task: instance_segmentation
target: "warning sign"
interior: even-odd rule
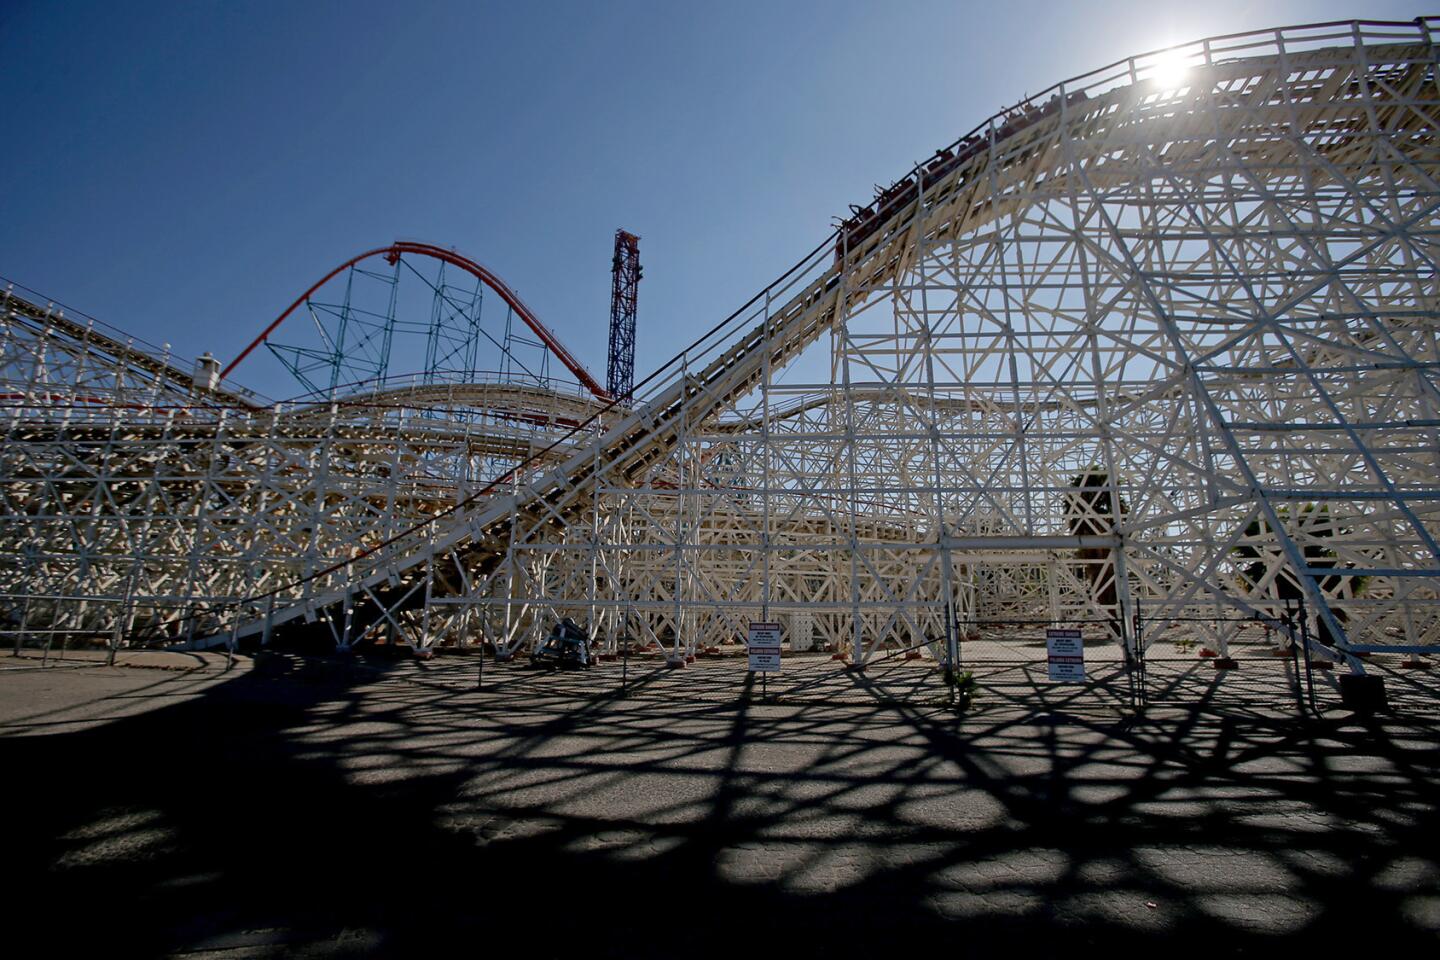
[[[753,672],[778,672],[781,668],[781,624],[772,622],[751,622],[749,626],[747,645],[749,660],[749,670]]]
[[[1070,682],[1083,682],[1085,678],[1083,638],[1081,630],[1068,628],[1051,628],[1046,630],[1049,672],[1049,679],[1053,681]]]

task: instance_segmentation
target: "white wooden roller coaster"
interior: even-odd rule
[[[15,641],[142,645],[488,645],[502,656],[534,647],[561,617],[583,624],[602,651],[629,637],[662,645],[674,658],[743,635],[749,620],[779,619],[795,647],[829,647],[862,662],[888,649],[920,648],[941,659],[1001,623],[1081,623],[1130,654],[1186,630],[1223,651],[1235,617],[1276,617],[1304,602],[1314,646],[1362,671],[1365,652],[1431,653],[1440,639],[1440,288],[1440,90],[1432,21],[1314,25],[1217,38],[1126,60],[1059,85],[979,126],[848,216],[828,240],[637,388],[633,402],[613,402],[493,273],[437,248],[402,242],[352,260],[312,289],[261,336],[306,388],[297,402],[268,403],[234,385],[243,370],[177,362],[13,288],[4,295],[0,347],[5,442],[0,451],[0,619]],[[429,344],[416,374],[397,374],[388,350],[407,329]],[[405,278],[431,277],[430,312],[411,320],[398,293]],[[477,305],[504,300],[506,333],[485,333]],[[385,309],[358,306],[363,285],[378,285]],[[700,303],[691,322],[699,332],[714,320]]]

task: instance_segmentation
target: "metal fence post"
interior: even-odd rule
[[[1305,607],[1304,597],[1299,597],[1299,617],[1306,667],[1306,675],[1311,712],[1318,716],[1320,712],[1316,703],[1312,667],[1312,658],[1310,638]]]

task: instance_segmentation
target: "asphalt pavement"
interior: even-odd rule
[[[973,710],[958,716],[926,664],[896,664],[859,673],[822,657],[793,662],[762,691],[735,658],[668,671],[651,659],[618,664],[562,675],[488,663],[479,691],[474,660],[321,660],[271,654],[230,664],[213,656],[182,669],[111,668],[98,663],[45,670],[14,660],[0,670],[0,734],[9,956],[409,956],[499,952],[528,957],[878,956],[936,950],[981,957],[1021,951],[1053,956],[1148,949],[1230,956],[1292,947],[1433,949],[1440,941],[1440,717],[1399,711],[1366,720],[1335,709],[1309,717],[1284,695],[1157,704],[1137,713],[1114,690],[1051,686],[1028,669],[983,685]]]

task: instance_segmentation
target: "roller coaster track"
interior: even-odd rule
[[[907,203],[877,203],[879,220],[852,249],[845,231],[838,232],[836,262],[792,297],[769,320],[750,330],[696,374],[682,376],[597,441],[598,450],[577,452],[544,481],[509,499],[474,513],[457,511],[447,531],[427,522],[423,527],[432,549],[387,550],[372,573],[357,578],[360,589],[370,589],[464,541],[485,558],[475,565],[484,573],[503,555],[512,526],[569,520],[588,509],[601,460],[611,474],[633,481],[673,449],[683,421],[703,422],[758,386],[765,363],[781,368],[831,327],[844,310],[846,299],[892,282],[905,268],[919,234],[937,241],[950,234],[981,229],[1019,202],[982,189],[1000,176],[1012,184],[1061,175],[1061,153],[1052,146],[1060,139],[1102,147],[1126,123],[1171,128],[1150,137],[1184,143],[1197,125],[1212,123],[1212,118],[1173,114],[1163,103],[1146,111],[1147,90],[1128,85],[1094,98],[1078,99],[1055,93],[1049,104],[1040,103],[1012,112],[1020,121],[1003,125],[1003,140],[991,124],[987,149],[972,151],[963,163],[948,164],[934,183],[925,183],[925,166],[901,182],[914,185],[912,190],[886,193],[914,196]],[[1273,55],[1210,65],[1213,82],[1241,81],[1252,88],[1284,84],[1277,74],[1285,60]],[[1338,81],[1329,88],[1318,86],[1310,92],[1313,130],[1343,130],[1343,88]],[[1415,129],[1415,120],[1434,122],[1433,114],[1405,115],[1406,109],[1396,105],[1384,121],[1399,129]],[[1341,137],[1324,148],[1332,163],[1343,163],[1346,149],[1358,149],[1352,138]],[[310,606],[339,602],[349,588],[311,599]],[[1289,57],[1288,70],[1304,72],[1306,56]],[[271,616],[271,625],[302,613],[298,607]],[[259,622],[239,627],[240,637],[260,630]],[[1260,142],[1250,149],[1262,156],[1269,146]]]
[[[597,397],[608,399],[608,395],[583,365],[540,320],[535,313],[504,280],[481,264],[454,251],[433,245],[409,241],[398,241],[386,247],[373,249],[354,256],[336,266],[297,298],[278,316],[221,371],[221,380],[229,377],[242,362],[319,290],[341,273],[368,259],[379,257],[393,264],[402,256],[408,254],[428,257],[457,267],[471,274],[500,296],[536,335],[544,346],[575,376],[579,383]]]
[[[13,290],[6,293],[5,304],[12,320],[31,325],[37,331],[68,338],[88,351],[109,356],[114,362],[161,381],[177,396],[190,396],[193,390],[193,372],[179,369],[144,350],[110,336],[90,325],[82,324],[66,317],[52,306],[42,307],[14,294]],[[243,395],[223,389],[206,390],[204,400],[212,403],[252,409],[256,405]],[[94,397],[93,402],[105,404],[109,401]]]
[[[943,634],[986,602],[1034,612],[1048,588],[1051,620],[1092,617],[1131,645],[1130,621],[1226,607],[1259,615],[1301,595],[1318,617],[1318,641],[1360,670],[1359,651],[1425,648],[1440,637],[1435,608],[1440,405],[1430,234],[1440,220],[1440,106],[1430,19],[1410,23],[1334,22],[1217,38],[1121,61],[1061,84],[979,125],[854,211],[820,246],[637,388],[634,407],[617,407],[511,291],[476,263],[427,244],[399,243],[350,259],[300,297],[225,369],[227,374],[330,278],[368,257],[421,253],[465,268],[499,293],[593,396],[574,397],[520,384],[407,384],[284,410],[257,411],[234,392],[198,398],[244,416],[126,424],[134,435],[226,447],[209,483],[229,503],[296,519],[253,531],[268,557],[293,549],[295,561],[246,583],[242,565],[202,591],[203,566],[192,552],[183,612],[166,635],[203,646],[326,631],[342,646],[381,636],[416,646],[484,639],[506,653],[529,641],[550,615],[588,615],[602,640],[634,628],[680,647],[686,634],[733,635],[740,618],[780,605],[865,657],[895,637]],[[113,421],[46,422],[32,391],[11,433],[35,444],[100,443]],[[829,334],[831,382],[788,382],[779,374]],[[182,371],[136,358],[174,405],[198,399]],[[54,466],[9,470],[29,496]],[[9,298],[11,314],[35,325],[44,311]],[[256,477],[289,478],[262,496],[246,492]],[[1163,80],[1161,66],[1179,61],[1184,79]],[[128,578],[154,576],[138,556]],[[117,358],[124,344],[87,340]]]

